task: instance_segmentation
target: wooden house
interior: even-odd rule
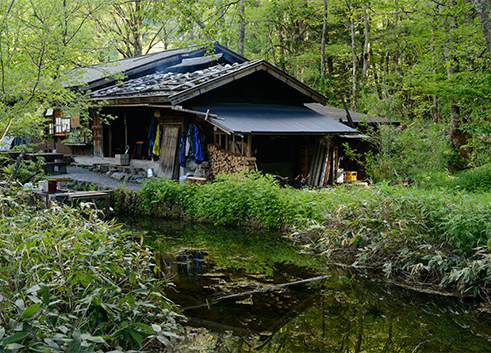
[[[92,113],[91,127],[93,134],[91,141],[86,140],[76,144],[64,144],[62,133],[73,133],[74,127],[61,128],[56,150],[74,154],[76,158],[89,157],[98,162],[113,162],[122,155],[129,156],[131,165],[151,167],[158,176],[177,179],[185,175],[229,173],[255,168],[265,172],[293,179],[301,175],[313,185],[321,186],[335,181],[338,155],[336,136],[356,134],[356,130],[316,111],[305,105],[315,103],[323,106],[326,102],[326,98],[276,67],[263,60],[248,60],[220,45],[215,45],[211,52],[204,49],[175,49],[88,68],[82,72],[79,80],[84,84],[73,88],[87,90],[88,99],[102,104],[102,111]],[[113,117],[104,123],[105,116]]]

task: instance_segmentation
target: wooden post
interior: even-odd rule
[[[252,157],[252,135],[248,135],[247,148],[247,157]]]
[[[124,113],[124,120],[125,136],[125,143],[124,150],[126,151],[128,144],[128,137],[127,124],[126,113]]]

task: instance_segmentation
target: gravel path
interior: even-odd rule
[[[96,183],[103,186],[107,188],[114,189],[121,185],[126,189],[140,189],[142,186],[142,184],[120,181],[113,178],[104,174],[95,173],[84,168],[74,167],[67,167],[67,174],[56,175],[62,177],[67,177],[75,181],[81,181],[91,183]]]

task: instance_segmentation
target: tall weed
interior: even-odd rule
[[[319,218],[322,210],[319,194],[288,188],[283,188],[269,175],[258,173],[244,174],[222,175],[217,176],[214,183],[208,183],[203,185],[189,184],[180,184],[173,181],[164,179],[146,183],[141,192],[141,196],[148,214],[153,214],[153,206],[170,202],[180,206],[186,216],[201,222],[208,222],[216,224],[234,224],[251,225],[269,228],[275,228],[285,225],[290,225],[306,218]]]
[[[462,291],[484,289],[491,278],[491,265],[489,261],[491,245],[491,195],[477,195],[412,188],[393,187],[386,184],[380,184],[371,188],[348,190],[341,188],[336,189],[332,198],[330,207],[326,208],[325,219],[318,246],[330,256],[339,256],[355,265],[374,266],[383,269],[388,276],[399,274],[416,281],[440,285],[455,285]]]

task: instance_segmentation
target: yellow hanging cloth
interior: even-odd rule
[[[160,157],[161,148],[160,143],[161,142],[160,139],[161,139],[160,134],[160,125],[157,126],[156,136],[152,152],[155,156]]]

